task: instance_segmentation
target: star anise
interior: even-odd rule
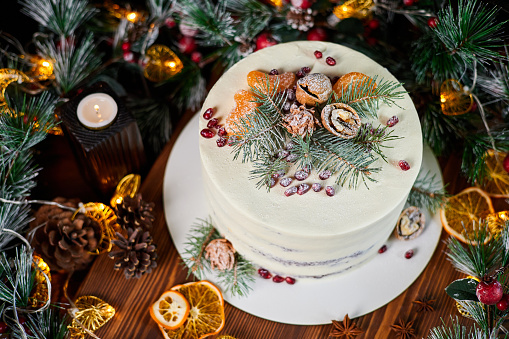
[[[425,298],[413,301],[412,303],[417,306],[417,312],[433,312],[434,310],[434,306],[435,300],[432,300],[425,297]]]
[[[399,319],[397,324],[394,324],[390,326],[392,330],[396,332],[396,335],[398,339],[409,339],[414,338],[416,337],[415,330],[413,327],[414,321],[404,321],[401,319]]]
[[[338,338],[351,339],[363,333],[364,331],[356,326],[356,324],[351,321],[347,313],[342,322],[337,321],[333,320],[332,321],[333,328],[329,334],[329,338]]]

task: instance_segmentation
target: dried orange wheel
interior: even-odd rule
[[[449,198],[447,204],[440,212],[441,221],[444,228],[450,235],[465,243],[470,243],[469,239],[474,239],[476,234],[479,230],[479,221],[486,219],[488,215],[495,212],[490,198],[486,192],[476,187],[470,187]]]
[[[340,77],[333,86],[333,91],[340,99],[343,95],[344,91],[346,95],[346,92],[350,87],[353,93],[353,91],[366,85],[370,87],[368,93],[372,93],[376,90],[377,86],[375,80],[362,73],[358,72],[350,72]],[[352,100],[353,96],[351,94],[349,98],[343,98],[346,100]]]
[[[234,94],[235,106],[234,107],[227,116],[225,120],[225,129],[230,135],[238,133],[243,131],[239,131],[240,121],[244,118],[257,107],[260,105],[255,102],[256,98],[251,91],[241,90]]]
[[[165,291],[160,297],[150,308],[150,314],[154,320],[162,327],[172,330],[176,329],[182,326],[187,319],[190,311],[190,305],[182,293],[175,291]]]
[[[492,150],[489,150],[485,160],[486,165],[488,174],[481,184],[482,185],[478,185],[493,198],[509,198],[509,173],[504,169],[503,165],[503,161],[507,154],[500,152],[496,152]]]
[[[247,76],[247,82],[250,87],[259,88],[263,93],[267,88],[266,82],[268,78],[271,90],[274,86],[277,79],[278,81],[278,92],[291,88],[294,86],[296,79],[296,75],[292,72],[287,72],[277,75],[271,75],[258,71],[250,71]]]
[[[159,326],[165,338],[170,339],[202,339],[215,334],[219,333],[224,326],[225,322],[224,309],[224,300],[222,294],[216,286],[206,280],[174,286],[170,290],[181,292],[188,301],[190,305],[190,310],[189,315],[184,325],[175,330],[170,330],[163,327]]]

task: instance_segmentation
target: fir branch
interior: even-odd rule
[[[293,145],[290,151],[292,156],[297,158],[291,162],[296,163],[299,168],[304,168],[311,169],[316,162],[314,157],[312,153],[311,143],[313,139],[309,134],[306,134],[306,137],[302,138],[301,136],[297,135],[292,136],[290,144]]]
[[[267,27],[269,22],[273,15],[273,14],[269,7],[257,0],[226,0],[226,5],[228,10],[231,11],[234,16],[237,17],[236,22],[238,24],[236,27],[236,34],[240,39],[249,41],[253,39],[262,31]]]
[[[256,271],[255,267],[252,264],[237,253],[235,257],[235,264],[233,269],[229,270],[220,271],[218,275],[219,280],[221,285],[224,286],[224,291],[231,294],[233,296],[238,296],[242,297],[247,295],[252,289],[251,285],[255,282],[254,275]]]
[[[227,0],[219,0],[215,6],[210,0],[182,0],[177,3],[177,11],[181,13],[183,22],[190,27],[198,30],[197,38],[199,43],[205,46],[222,47],[226,45],[231,45],[236,33],[233,16],[227,11],[226,4]]]
[[[493,102],[500,102],[506,105],[509,105],[509,71],[508,67],[509,61],[507,58],[505,60],[495,64],[494,66],[495,68],[489,71],[488,75],[479,74],[477,80],[477,85],[487,94],[492,98]]]
[[[383,144],[387,142],[397,140],[402,138],[391,134],[395,131],[385,126],[380,125],[374,129],[370,123],[364,123],[359,130],[357,136],[352,139],[353,142],[361,146],[366,153],[373,152],[377,154],[387,163],[387,159],[382,150],[382,147],[390,147]]]
[[[29,339],[63,339],[67,338],[69,331],[68,327],[69,323],[69,317],[65,314],[62,315],[58,309],[50,307],[41,312],[33,313],[28,313],[26,316],[26,321],[25,326],[30,332]],[[20,339],[25,338],[26,333],[23,331],[17,326],[12,326],[13,331],[12,335],[15,339],[19,338]]]
[[[149,18],[150,21],[157,24],[164,24],[166,19],[171,17],[172,13],[174,12],[173,7],[176,0],[147,0],[147,8],[149,12],[150,17]]]
[[[253,162],[253,168],[250,172],[249,180],[258,179],[256,186],[259,190],[262,187],[266,187],[269,192],[271,187],[271,183],[275,174],[282,171],[286,172],[288,167],[288,163],[285,158],[269,156],[265,156]]]
[[[30,209],[29,205],[18,205],[6,203],[0,203],[0,252],[4,252],[7,248],[7,247],[14,238],[14,236],[10,234],[1,231],[5,229],[9,229],[14,231],[18,233],[22,233],[28,228],[28,224],[30,221]]]
[[[428,171],[424,175],[420,172],[411,190],[407,199],[407,203],[411,206],[416,206],[423,209],[428,209],[432,215],[445,203],[448,196],[444,186],[440,185],[441,180],[436,178],[436,175]]]
[[[93,35],[89,33],[79,43],[73,35],[68,39],[62,39],[57,46],[53,41],[46,40],[44,41],[36,41],[35,43],[44,58],[52,60],[57,88],[59,92],[65,94],[76,88],[83,81],[93,72],[98,69],[101,64],[101,56],[94,54],[97,49],[93,39]]]
[[[0,301],[4,302],[10,305],[15,301],[17,307],[26,308],[28,304],[28,299],[34,286],[35,270],[32,270],[32,251],[27,249],[24,245],[16,249],[14,257],[7,257],[7,253],[3,252],[0,257]]]
[[[342,102],[354,108],[361,118],[365,118],[369,116],[374,118],[378,118],[378,112],[380,104],[383,103],[391,107],[394,105],[398,107],[395,100],[402,99],[406,91],[397,89],[401,87],[401,84],[397,82],[380,80],[376,87],[374,85],[377,80],[377,76],[364,80],[351,82],[341,94],[337,101],[333,100],[333,102]]]
[[[88,6],[88,0],[18,0],[23,7],[21,12],[35,20],[42,26],[47,29],[60,36],[62,40],[74,34],[77,28],[90,19],[97,10]]]
[[[442,326],[431,328],[429,336],[428,334],[427,339],[488,339],[484,332],[474,326],[468,330],[467,327],[461,325],[457,317],[454,319],[451,317],[452,326],[450,327],[446,326],[444,322]],[[467,302],[459,302],[465,307],[464,303],[469,303]],[[467,307],[471,308],[469,305]]]
[[[457,300],[460,306],[464,308],[466,312],[468,312],[473,320],[478,324],[480,328],[478,331],[484,334],[481,338],[497,338],[492,335],[493,329],[492,325],[491,320],[488,315],[490,313],[494,313],[495,311],[494,307],[489,305],[484,305],[479,302],[463,300],[465,301]]]

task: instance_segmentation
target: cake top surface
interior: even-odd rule
[[[385,143],[384,153],[388,162],[378,159],[374,165],[381,168],[380,172],[372,175],[376,182],[368,182],[367,187],[362,183],[355,189],[335,186],[336,192],[333,197],[327,196],[324,191],[318,192],[310,191],[303,195],[284,196],[285,188],[278,184],[268,192],[265,188],[257,189],[255,180],[249,180],[252,163],[244,163],[239,159],[233,160],[232,147],[217,147],[215,139],[200,138],[199,144],[204,177],[216,191],[214,197],[222,199],[225,206],[231,206],[232,213],[239,211],[251,218],[282,234],[286,232],[317,237],[350,232],[373,224],[405,200],[419,172],[422,158],[422,137],[419,119],[413,103],[408,94],[404,94],[403,98],[396,101],[398,107],[381,104],[378,113],[378,119],[362,118],[363,122],[371,122],[374,126],[385,125],[388,119],[396,115],[400,121],[392,128],[394,134],[402,138]],[[208,95],[200,113],[201,117],[207,108],[213,108],[220,124],[224,124],[226,116],[234,107],[234,94],[241,90],[249,90],[246,79],[248,72],[255,70],[267,73],[274,68],[281,72],[295,72],[303,67],[311,67],[311,73],[322,73],[330,77],[340,76],[352,72],[358,72],[377,78],[377,82],[382,79],[397,82],[396,78],[386,69],[368,57],[347,47],[331,43],[307,41],[298,41],[280,44],[255,52],[232,67],[218,80]],[[327,180],[320,180],[314,169],[304,183],[321,183],[323,187],[334,184],[334,176]],[[406,160],[410,166],[410,170],[404,171],[398,166],[398,160]],[[325,62],[328,56],[335,58],[336,64],[332,67]],[[200,117],[200,130],[206,127],[208,121]],[[318,50],[324,55],[318,60],[313,53]],[[292,176],[298,168],[291,168],[287,175]],[[294,180],[293,185],[302,183]]]

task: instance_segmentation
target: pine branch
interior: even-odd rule
[[[252,289],[251,285],[255,282],[254,275],[256,271],[255,267],[248,261],[244,259],[240,254],[236,254],[235,260],[235,264],[233,269],[229,270],[220,271],[218,275],[221,285],[224,286],[224,291],[231,294],[233,296],[238,296],[242,297],[247,296]]]
[[[174,12],[173,7],[175,3],[175,0],[147,0],[147,8],[149,12],[150,17],[149,18],[150,21],[157,24],[164,24],[166,19],[171,17],[172,13]]]
[[[459,305],[465,309],[465,311],[469,313],[471,317],[477,324],[480,327],[479,332],[483,333],[483,336],[480,338],[497,338],[491,336],[493,330],[490,319],[488,317],[488,313],[495,312],[495,308],[493,306],[485,305],[481,303],[473,301],[469,301],[465,300],[464,301],[458,300]]]
[[[30,221],[30,207],[27,205],[19,205],[4,203],[0,203],[0,230],[9,229],[21,234],[28,228],[28,224]],[[3,232],[0,235],[0,250],[1,252],[5,251],[10,243],[14,238],[14,236]],[[8,195],[3,195],[2,198],[9,199],[13,199]]]
[[[62,40],[74,34],[77,28],[90,19],[98,10],[88,7],[88,0],[18,0],[23,7],[21,12],[35,20],[43,27],[60,36]]]
[[[487,94],[488,94],[493,101],[491,102],[500,102],[505,105],[509,105],[509,71],[508,67],[509,61],[507,58],[499,63],[495,63],[494,69],[490,70],[487,75],[479,74],[477,80],[477,85]]]
[[[182,16],[182,21],[190,27],[198,30],[197,38],[199,43],[204,46],[222,47],[226,45],[231,45],[236,33],[234,25],[234,20],[226,8],[227,0],[219,0],[215,6],[210,0],[182,0],[177,3],[176,9]]]
[[[400,83],[391,81],[384,81],[382,78],[379,83],[373,88],[378,79],[376,76],[365,80],[355,82],[351,82],[341,94],[337,101],[333,100],[332,102],[342,102],[354,108],[361,118],[365,118],[369,116],[374,118],[378,118],[378,112],[380,104],[383,103],[391,107],[394,105],[398,107],[395,100],[402,99],[404,94],[408,92],[401,90],[397,90],[401,85]]]
[[[26,308],[28,304],[28,299],[34,286],[35,270],[32,270],[32,251],[27,250],[23,245],[22,247],[17,248],[14,256],[8,257],[4,251],[0,257],[0,300],[12,306],[15,300],[16,307]]]
[[[253,168],[250,172],[249,180],[258,179],[256,186],[259,190],[262,187],[266,187],[269,192],[271,187],[271,182],[275,174],[279,172],[286,172],[288,167],[288,163],[285,158],[277,157],[264,157],[253,162]]]
[[[445,326],[445,322],[442,326],[431,328],[429,336],[428,334],[427,339],[488,339],[484,332],[474,326],[469,329],[466,327],[461,325],[457,317],[454,320],[451,316],[452,327]],[[469,303],[467,302],[459,302],[465,307],[464,303]],[[469,304],[467,307],[471,308]]]
[[[58,309],[51,307],[41,312],[33,313],[27,313],[25,325],[30,332],[29,339],[66,339],[70,330],[66,327],[69,325],[69,318],[64,312],[63,316]],[[25,331],[21,332],[21,329],[17,326],[12,326],[13,332],[12,334],[13,338],[18,339],[27,338],[23,335],[26,335]]]
[[[93,40],[93,36],[90,32],[79,43],[73,35],[68,39],[61,40],[57,45],[52,41],[47,40],[43,41],[36,41],[35,44],[40,51],[44,58],[52,60],[53,64],[56,84],[59,92],[65,94],[76,88],[83,81],[93,72],[98,69],[101,64],[101,60],[100,56],[95,54],[97,47]]]
[[[370,123],[366,123],[361,126],[356,137],[352,139],[353,142],[359,145],[364,148],[364,152],[373,152],[377,154],[387,163],[387,159],[382,150],[383,147],[390,147],[383,144],[387,142],[397,140],[402,138],[391,134],[395,131],[387,127],[380,125],[374,129]]]
[[[251,41],[257,35],[267,27],[269,22],[273,15],[271,9],[262,3],[256,0],[227,0],[226,3],[227,9],[237,18],[235,22],[237,24],[236,29],[236,35],[241,40]]]
[[[423,176],[420,172],[411,190],[407,199],[407,204],[424,209],[427,209],[433,214],[445,203],[448,196],[444,186],[440,186],[440,179],[436,179],[436,175],[432,174],[428,171]]]

